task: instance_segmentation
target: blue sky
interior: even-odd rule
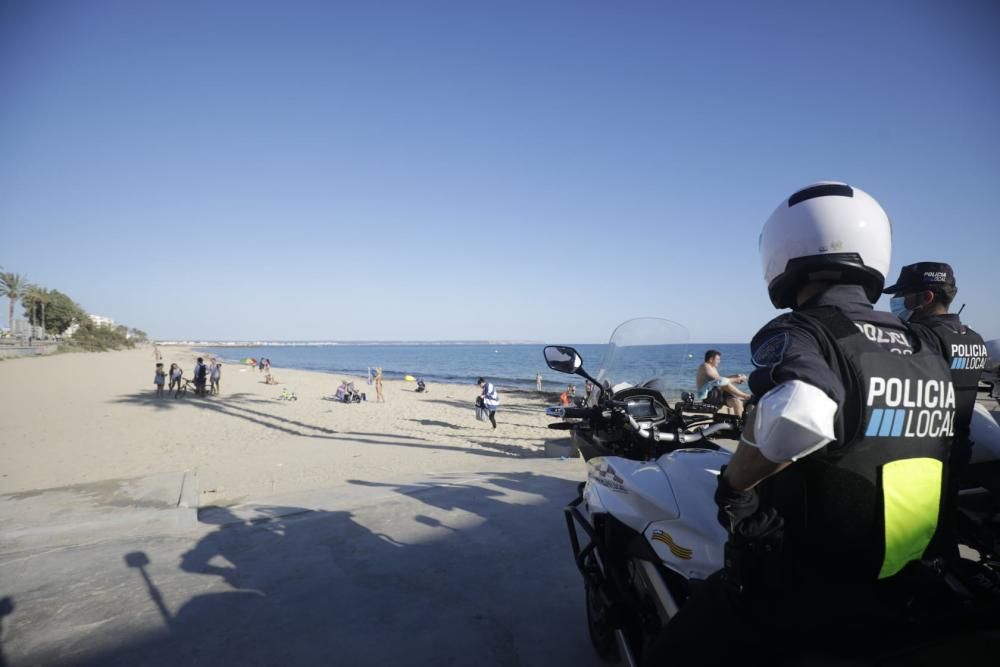
[[[0,263],[75,298],[83,307],[164,338],[243,339],[507,339],[602,341],[619,321],[646,314],[686,323],[695,341],[744,342],[772,315],[755,248],[761,225],[777,204],[799,187],[818,180],[845,180],[880,200],[894,222],[893,277],[903,264],[921,260],[949,261],[957,271],[964,318],[988,338],[1000,336],[1000,311],[995,300],[1000,200],[1000,10],[995,2],[688,3],[526,2],[8,2],[0,8]]]

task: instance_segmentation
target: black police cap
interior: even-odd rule
[[[955,276],[952,268],[948,263],[934,262],[920,262],[902,267],[899,277],[896,283],[882,290],[884,294],[890,294],[919,291],[942,286],[956,287]]]

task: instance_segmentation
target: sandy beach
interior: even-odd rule
[[[480,390],[474,385],[430,385],[430,393],[416,394],[413,383],[385,381],[385,404],[374,403],[374,388],[352,377],[370,400],[349,406],[329,399],[342,379],[341,375],[273,368],[279,386],[266,385],[259,371],[235,365],[224,365],[219,396],[154,397],[153,378],[154,361],[151,347],[121,352],[67,354],[0,361],[0,494],[165,472],[188,471],[197,473],[201,506],[232,504],[243,500],[327,487],[352,479],[375,480],[390,476],[479,470],[502,459],[541,457],[545,442],[566,437],[546,428],[543,399],[528,393],[502,393],[497,430],[474,419],[474,400]],[[190,378],[197,353],[189,348],[163,347],[164,366],[177,361]],[[284,388],[295,392],[297,401],[277,400]]]

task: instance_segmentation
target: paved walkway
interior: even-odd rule
[[[9,503],[30,501],[26,496],[0,498],[0,533],[20,536],[0,551],[0,605],[3,657],[9,665],[450,665],[597,666],[587,636],[582,581],[572,561],[561,510],[584,475],[579,460],[498,461],[495,472],[444,475],[389,484],[356,480],[342,487],[225,508],[201,508],[197,524],[186,520],[150,522],[149,512],[190,514],[179,501],[173,508],[149,499],[148,488],[162,488],[167,482],[104,485],[103,497],[115,503],[96,503],[89,515],[78,507],[70,523],[86,524],[83,530],[38,532],[18,523]],[[134,506],[143,528],[123,531],[128,504],[120,489],[147,489],[145,499]],[[64,503],[72,490],[63,489],[49,497]],[[106,532],[96,520],[99,512],[110,513]],[[180,499],[181,488],[160,495]],[[39,495],[30,494],[37,518]]]

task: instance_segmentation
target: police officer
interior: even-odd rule
[[[893,295],[890,306],[893,313],[902,320],[927,327],[940,341],[945,359],[949,366],[956,395],[955,437],[949,462],[950,466],[947,521],[951,518],[954,503],[972,452],[972,444],[969,437],[970,425],[980,378],[989,356],[984,341],[980,335],[962,323],[958,315],[949,313],[949,307],[958,292],[954,272],[949,264],[938,262],[920,262],[903,267],[895,284],[885,289],[884,293]],[[957,546],[952,543],[950,551],[957,558]]]
[[[883,289],[891,252],[891,225],[881,206],[867,193],[843,183],[819,183],[798,191],[780,204],[765,224],[758,245],[772,305],[792,310],[767,323],[753,338],[751,388],[758,401],[731,462],[721,473],[716,497],[720,521],[730,531],[724,570],[710,577],[682,607],[650,649],[648,665],[670,657],[677,664],[719,664],[728,659],[767,662],[777,653],[805,644],[875,641],[895,612],[894,600],[884,592],[899,585],[901,572],[925,554],[936,528],[956,399],[937,339],[871,307]]]
[[[953,270],[949,264],[937,262],[920,262],[903,267],[895,284],[885,289],[884,294],[892,294],[891,311],[901,319],[928,327],[941,342],[943,352],[950,369],[957,400],[954,442],[951,462],[959,468],[968,462],[971,452],[969,437],[969,426],[976,399],[979,381],[989,356],[984,341],[980,335],[962,323],[958,314],[949,313],[949,307],[958,291]]]

